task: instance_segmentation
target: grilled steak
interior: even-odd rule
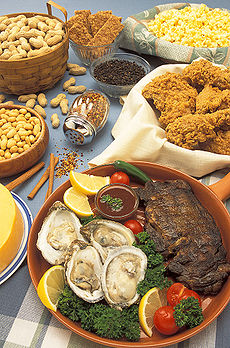
[[[220,289],[224,281],[230,272],[230,265],[226,259],[226,252],[222,243],[220,232],[213,219],[206,209],[200,203],[193,193],[189,184],[182,180],[169,180],[162,182],[154,182],[150,181],[146,183],[144,188],[140,188],[136,189],[139,196],[145,203],[146,224],[145,229],[154,241],[158,252],[161,252],[168,261],[167,266],[168,271],[173,274],[177,281],[181,282],[189,288],[204,294],[216,294]]]

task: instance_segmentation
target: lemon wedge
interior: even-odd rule
[[[65,203],[67,207],[74,211],[77,215],[82,216],[88,216],[93,215],[93,211],[92,211],[89,203],[88,198],[84,193],[80,192],[73,187],[69,187],[65,192],[63,196],[64,203]]]
[[[40,280],[37,288],[37,292],[40,299],[43,304],[48,308],[54,311],[58,310],[57,309],[58,299],[60,295],[64,288],[65,283],[64,278],[64,267],[60,265],[56,265],[48,269],[45,273]]]
[[[93,195],[97,193],[102,187],[110,183],[110,177],[108,176],[102,177],[104,176],[97,176],[79,173],[74,171],[70,171],[70,181],[72,186],[77,190],[87,195]]]
[[[145,333],[150,337],[152,336],[153,320],[154,314],[157,309],[167,304],[166,290],[161,290],[155,287],[151,289],[142,297],[142,298],[139,305],[139,321],[142,328]]]

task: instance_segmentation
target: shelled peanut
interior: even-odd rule
[[[12,109],[10,110],[3,107],[0,110],[0,161],[16,157],[31,147],[38,139],[41,133],[41,123],[38,117],[35,116],[28,112],[25,108],[17,109]]]
[[[53,19],[45,16],[37,15],[31,17],[27,17],[23,14],[15,17],[0,16],[0,59],[9,60],[15,60],[32,57],[49,52],[50,52],[57,47],[55,46],[62,42],[65,37],[65,30],[61,22],[56,19]]]

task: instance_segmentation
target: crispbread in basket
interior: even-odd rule
[[[56,19],[64,24],[66,34],[63,40],[55,49],[50,52],[34,57],[17,60],[0,60],[0,91],[6,93],[19,95],[21,94],[34,93],[52,88],[63,76],[65,72],[68,58],[68,51],[69,41],[67,25],[66,26],[67,18],[67,11],[61,6],[50,0],[47,3],[48,14],[36,13],[18,13],[7,15],[9,17],[14,17],[22,14],[27,17],[31,17],[35,15],[40,15]],[[62,11],[65,17],[65,23],[58,18],[52,15],[51,6],[52,5]]]

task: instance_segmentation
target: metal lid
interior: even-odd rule
[[[96,131],[94,127],[86,120],[79,116],[79,117],[75,115],[73,116],[67,117],[65,121],[63,126],[63,130],[65,135],[73,144],[78,145],[85,145],[90,143],[96,134]]]

